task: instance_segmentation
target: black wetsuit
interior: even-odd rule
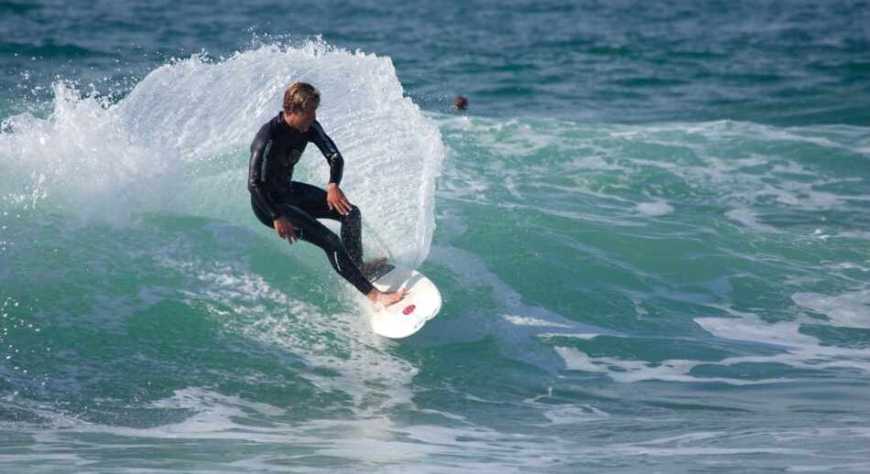
[[[329,210],[326,199],[327,194],[323,189],[300,182],[291,181],[294,167],[309,142],[315,143],[330,165],[330,183],[340,184],[343,170],[343,157],[317,121],[304,133],[288,125],[280,113],[261,127],[251,146],[248,183],[253,210],[258,219],[265,225],[273,227],[273,221],[279,217],[286,217],[294,227],[296,236],[322,248],[334,269],[363,294],[369,293],[373,287],[359,269],[362,263],[361,222],[360,210],[353,205],[348,215],[342,215],[336,210]],[[341,238],[317,220],[321,218],[333,219],[341,222]]]

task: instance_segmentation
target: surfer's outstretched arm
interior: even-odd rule
[[[325,132],[319,122],[316,119],[312,124],[309,131],[309,139],[314,142],[325,158],[330,167],[330,176],[329,183],[339,185],[343,175],[344,160],[336,145]]]
[[[327,196],[326,198],[329,209],[334,209],[342,215],[348,215],[351,211],[352,205],[346,197],[339,186],[342,178],[344,165],[344,160],[336,145],[325,132],[319,122],[315,120],[312,124],[308,132],[309,138],[319,149],[327,161],[330,167],[330,178],[327,187]]]

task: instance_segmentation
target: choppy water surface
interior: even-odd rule
[[[377,2],[286,7],[263,2],[203,6],[100,2],[93,4],[0,2],[0,452],[1,470],[20,472],[355,472],[870,472],[870,212],[868,9],[865,2],[612,3],[484,2],[423,6]],[[398,342],[377,338],[368,328],[363,301],[328,268],[320,250],[302,244],[288,247],[255,220],[249,209],[245,180],[250,140],[260,124],[277,112],[284,86],[296,78],[316,83],[324,95],[320,118],[348,160],[343,187],[364,212],[367,246],[418,267],[438,283],[445,307],[417,336]],[[326,180],[326,165],[311,146],[297,175],[316,184]],[[449,101],[458,92],[469,96],[472,105],[466,114],[450,113]]]

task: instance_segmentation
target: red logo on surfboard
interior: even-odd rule
[[[404,315],[410,315],[415,310],[415,306],[416,305],[412,304],[407,306],[402,311]]]

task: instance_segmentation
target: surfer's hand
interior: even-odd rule
[[[297,239],[296,233],[294,227],[286,217],[279,217],[273,221],[273,225],[279,236],[283,239],[287,239],[290,244],[294,243]]]
[[[351,203],[348,201],[343,192],[336,183],[330,183],[327,187],[327,203],[330,210],[335,210],[342,215],[347,215],[350,211],[351,207]]]

